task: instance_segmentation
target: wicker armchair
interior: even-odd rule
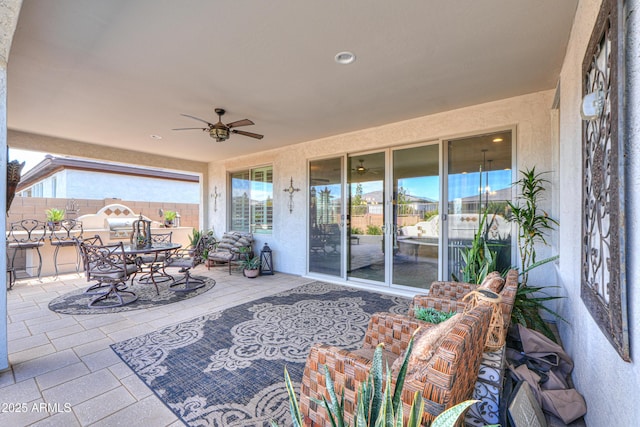
[[[429,330],[437,326],[405,316],[386,313],[379,313],[372,316],[363,344],[362,349],[353,352],[321,344],[313,346],[307,359],[303,375],[300,397],[301,411],[305,418],[305,426],[327,427],[331,425],[323,406],[315,403],[313,399],[320,399],[323,394],[327,397],[323,364],[328,367],[338,395],[344,390],[345,411],[348,421],[352,423],[357,400],[356,393],[361,383],[365,381],[370,369],[373,350],[380,341],[385,343],[385,356],[390,367],[393,361],[402,355],[412,334],[419,327]],[[440,339],[437,345],[432,348],[433,356],[410,364],[402,395],[405,417],[409,417],[411,404],[416,391],[420,391],[426,404],[422,422],[427,425],[442,411],[471,397],[477,378],[492,311],[489,306],[478,306],[458,317],[453,328]],[[398,372],[392,367],[393,383]]]
[[[426,307],[430,307],[440,311],[453,311],[462,312],[466,306],[466,303],[462,302],[463,297],[472,291],[476,290],[479,285],[461,282],[433,282],[429,289],[429,294],[414,296],[409,311],[409,316],[414,316],[414,310],[415,306]],[[513,308],[518,287],[518,272],[514,269],[510,269],[506,276],[504,285],[499,293],[501,300],[501,309],[506,330],[510,324],[511,313]]]

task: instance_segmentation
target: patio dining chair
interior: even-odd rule
[[[33,219],[26,219],[10,223],[6,238],[7,244],[7,251],[14,251],[11,259],[10,268],[16,271],[15,261],[18,251],[36,250],[38,257],[37,277],[40,279],[42,267],[42,257],[40,249],[44,244],[44,240],[46,235],[47,229],[45,222]]]
[[[126,282],[130,276],[137,271],[137,265],[127,262],[127,257],[124,250],[124,246],[122,242],[104,245],[98,244],[93,245],[84,242],[79,245],[82,252],[88,278],[97,282],[99,286],[94,288],[96,296],[89,302],[88,307],[105,308],[118,307],[135,302],[139,298],[134,292],[127,290]],[[106,285],[108,289],[100,291]]]
[[[200,236],[195,246],[177,250],[168,257],[165,262],[165,268],[170,267],[179,268],[179,272],[184,274],[184,276],[170,285],[170,288],[176,292],[189,292],[204,286],[204,281],[193,277],[189,271],[203,262],[203,256],[208,240],[207,236]],[[184,284],[184,286],[177,288],[176,287]]]
[[[52,228],[49,237],[51,246],[55,248],[53,253],[55,272],[55,277],[58,277],[58,255],[60,248],[69,247],[73,247],[76,251],[76,272],[79,272],[81,257],[77,241],[82,238],[83,230],[82,222],[72,219],[65,219],[60,222],[59,227]]]
[[[173,277],[166,273],[164,269],[164,265],[167,255],[165,252],[158,252],[151,254],[144,254],[138,255],[136,261],[139,267],[138,272],[139,273],[146,270],[148,272],[137,278],[138,282],[146,284],[152,283],[155,285],[157,294],[159,295],[159,290],[156,282],[162,282],[173,281]],[[172,236],[173,232],[169,232],[165,233],[151,233],[151,245],[153,246],[172,242]],[[161,271],[160,275],[155,275],[153,281],[151,275],[159,271]],[[131,277],[131,283],[132,285],[137,273]]]

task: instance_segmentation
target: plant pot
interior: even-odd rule
[[[254,278],[258,276],[259,274],[259,270],[257,269],[252,270],[246,269],[243,271],[244,276],[250,278]]]
[[[48,220],[47,225],[50,231],[59,231],[61,227],[61,225],[60,221],[49,221]]]

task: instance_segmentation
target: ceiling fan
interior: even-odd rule
[[[227,140],[230,136],[230,133],[234,133],[258,139],[262,139],[263,135],[235,129],[236,127],[252,125],[255,123],[248,119],[243,119],[226,124],[222,123],[221,118],[225,113],[225,110],[220,108],[215,108],[215,112],[218,116],[218,122],[214,124],[200,118],[186,114],[180,114],[183,116],[187,117],[206,123],[209,127],[201,128],[203,127],[195,128],[197,127],[189,128],[177,128],[171,130],[200,130],[208,132],[211,138],[212,138],[219,142]]]
[[[359,175],[364,175],[369,173],[373,175],[378,175],[378,169],[380,168],[368,168],[364,167],[364,159],[360,159],[357,161],[360,163],[350,170],[354,172]]]

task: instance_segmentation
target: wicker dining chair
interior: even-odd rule
[[[324,365],[328,368],[338,397],[344,392],[344,408],[348,422],[352,423],[356,408],[358,387],[366,380],[370,370],[373,351],[380,342],[386,343],[384,356],[392,370],[392,387],[394,387],[399,367],[393,361],[401,358],[414,331],[420,327],[424,337],[432,341],[428,349],[424,348],[417,353],[419,337],[415,341],[412,357],[414,361],[410,362],[401,398],[406,421],[415,392],[421,392],[425,406],[422,422],[427,425],[444,410],[471,397],[476,383],[492,311],[490,307],[480,305],[452,319],[452,324],[448,326],[448,331],[436,336],[429,336],[429,331],[440,333],[439,325],[433,325],[407,316],[387,313],[379,313],[372,316],[361,350],[351,351],[317,343],[312,347],[304,369],[300,395],[300,406],[306,426],[328,427],[332,425],[323,406],[317,403],[324,396],[329,399],[326,387]]]
[[[122,242],[104,245],[94,245],[83,242],[79,245],[82,252],[88,278],[97,282],[98,287],[94,287],[94,292],[97,296],[89,302],[88,307],[104,308],[119,307],[136,301],[139,297],[133,292],[127,289],[126,282],[130,276],[137,271],[137,265],[129,262]],[[102,287],[109,287],[101,291]]]

